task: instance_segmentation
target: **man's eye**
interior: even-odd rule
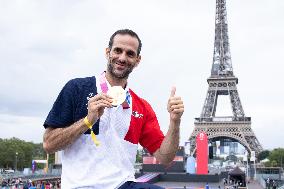
[[[131,51],[130,51],[126,53],[128,54],[127,55],[130,57],[135,57],[135,53]]]
[[[114,51],[116,53],[121,53],[123,51],[119,48],[115,48]]]

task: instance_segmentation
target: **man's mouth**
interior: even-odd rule
[[[120,63],[116,62],[115,64],[116,64],[117,69],[122,69],[126,68],[126,64],[124,63]]]

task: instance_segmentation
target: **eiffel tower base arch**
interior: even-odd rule
[[[250,155],[251,151],[255,151],[256,156],[263,150],[261,145],[260,144],[251,128],[251,123],[249,122],[211,122],[204,123],[200,122],[195,122],[194,130],[191,135],[189,139],[190,143],[190,149],[191,155],[195,154],[196,148],[196,137],[198,133],[202,131],[206,133],[208,137],[208,140],[213,140],[217,138],[229,138],[234,140],[238,142],[244,146]]]

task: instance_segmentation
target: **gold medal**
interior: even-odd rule
[[[107,93],[107,94],[113,98],[112,106],[113,104],[113,106],[117,106],[121,104],[125,101],[126,97],[126,93],[124,89],[120,86],[114,86],[110,88],[109,89]]]

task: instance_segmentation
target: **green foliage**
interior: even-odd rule
[[[272,150],[269,155],[268,158],[270,160],[271,164],[271,166],[280,166],[278,167],[282,166],[283,168],[284,164],[284,149],[282,148],[277,148],[273,150]]]
[[[137,150],[136,159],[136,163],[142,163],[142,148],[141,150],[139,149]]]
[[[270,156],[270,151],[268,150],[264,150],[262,151],[258,154],[257,159],[260,161],[265,159],[268,158],[269,154]]]
[[[272,160],[270,165],[272,166],[270,167],[277,167],[277,161],[273,160]]]
[[[269,161],[264,163],[265,167],[272,167],[271,162]]]
[[[0,153],[1,151],[0,160],[0,168],[10,169],[8,168],[15,169],[16,165],[17,166],[17,170],[23,170],[23,168],[27,167],[31,167],[31,163],[33,159],[46,159],[46,155],[44,151],[41,143],[36,144],[31,142],[26,142],[17,138],[5,139],[1,139],[0,137]]]

